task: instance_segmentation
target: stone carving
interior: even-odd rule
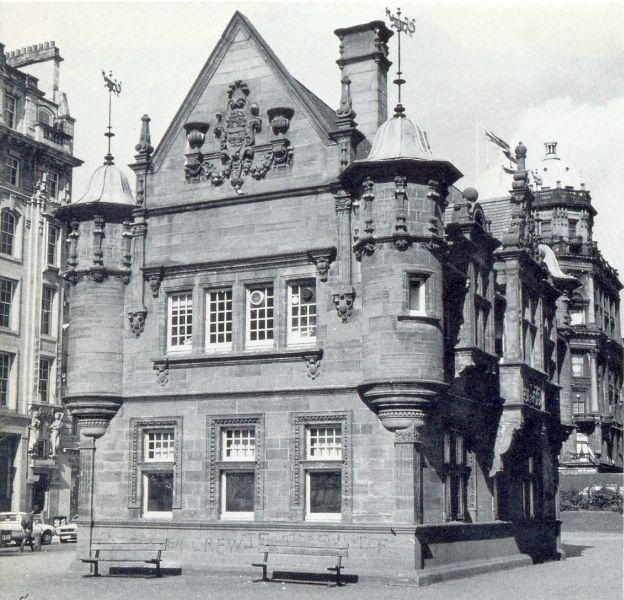
[[[316,356],[312,357],[308,357],[306,360],[307,364],[307,376],[313,380],[317,378],[320,373],[321,361],[320,356]]]
[[[529,384],[524,386],[523,393],[523,399],[524,403],[534,408],[541,410],[542,406],[542,393],[541,388],[533,384]]]
[[[134,336],[139,337],[143,331],[145,322],[146,314],[146,310],[140,310],[134,311],[128,313],[131,331]]]
[[[156,377],[159,384],[162,387],[166,386],[169,380],[169,371],[168,364],[167,363],[157,366],[157,373]]]
[[[342,291],[333,295],[332,298],[337,311],[337,315],[340,317],[342,322],[346,323],[352,314],[354,298],[355,298],[355,291],[352,287],[352,290]]]
[[[28,426],[29,433],[28,446],[28,454],[33,456],[36,452],[37,446],[41,433],[41,428],[42,422],[40,418],[40,414],[38,410],[33,410],[32,412],[30,424]]]
[[[152,295],[155,299],[159,294],[160,287],[163,277],[162,271],[159,272],[154,273],[149,276],[148,281],[150,287],[152,291]]]
[[[50,450],[49,455],[52,459],[57,456],[60,448],[60,433],[62,426],[63,416],[63,412],[57,411],[54,415],[54,421],[49,425],[50,435]]]
[[[287,107],[276,107],[269,110],[268,115],[273,132],[277,137],[265,152],[259,163],[253,163],[259,149],[256,145],[256,134],[262,131],[262,119],[257,105],[248,101],[250,91],[246,83],[240,79],[229,85],[227,93],[227,102],[225,114],[217,112],[214,134],[219,143],[219,152],[205,155],[200,152],[209,125],[202,123],[188,123],[185,127],[191,150],[187,155],[185,173],[187,182],[209,181],[213,185],[218,186],[228,179],[237,194],[242,194],[241,188],[247,175],[255,179],[262,179],[272,169],[282,169],[291,165],[294,153],[285,135],[295,110]],[[221,166],[215,166],[214,161],[219,161]]]

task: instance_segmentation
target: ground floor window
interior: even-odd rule
[[[164,518],[172,516],[173,498],[173,472],[149,472],[143,474],[143,515],[151,517],[162,517]]]
[[[263,422],[262,415],[225,415],[208,417],[207,426],[208,430],[207,437],[208,442],[207,465],[209,484],[208,506],[214,517],[224,520],[254,520],[263,507],[263,495],[261,466],[264,445]]]
[[[248,519],[253,520],[255,507],[254,498],[255,476],[254,471],[250,472],[222,472],[221,477],[221,516],[228,519]]]
[[[446,431],[444,435],[444,521],[462,521],[466,519],[466,503],[467,487],[470,470],[467,464],[467,452],[465,446],[464,436],[460,433],[455,431]]]
[[[295,516],[310,521],[344,521],[350,519],[351,509],[351,453],[350,442],[351,412],[338,413],[313,414],[297,413],[293,415],[293,454],[295,458],[293,465],[292,507],[296,512]]]
[[[130,420],[131,467],[129,508],[136,509],[136,516],[147,518],[171,518],[174,510],[181,508],[181,463],[182,417],[164,417],[162,418],[134,418]]]
[[[341,514],[342,500],[342,473],[339,471],[306,471],[306,518],[312,520],[330,520],[339,519]]]

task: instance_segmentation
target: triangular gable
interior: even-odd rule
[[[175,139],[192,112],[229,49],[241,31],[245,33],[260,53],[267,57],[267,66],[271,69],[293,97],[300,102],[305,115],[309,120],[323,142],[328,145],[331,143],[330,132],[335,129],[334,112],[330,107],[293,77],[247,18],[240,12],[236,11],[211,54],[163,136],[153,155],[153,164],[155,171],[160,167]]]

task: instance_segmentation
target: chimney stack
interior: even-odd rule
[[[387,120],[387,73],[391,63],[388,59],[388,51],[387,42],[393,34],[382,21],[373,21],[369,23],[335,30],[335,35],[340,39],[340,58],[336,61],[341,70],[341,79],[346,76],[350,79],[352,103],[359,129],[371,143],[380,125]]]

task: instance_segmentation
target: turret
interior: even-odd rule
[[[442,289],[442,251],[444,247],[443,215],[449,186],[462,176],[452,164],[433,156],[424,132],[405,116],[403,107],[399,103],[394,115],[378,129],[368,158],[354,162],[346,168],[341,177],[344,186],[352,190],[353,197],[359,199],[361,222],[356,234],[353,250],[361,262],[362,292],[362,308],[365,320],[362,355],[364,379],[359,387],[360,397],[378,416],[387,429],[394,431],[413,426],[419,428],[436,397],[444,388]]]
[[[79,421],[82,435],[97,438],[105,432],[108,422],[116,413],[121,403],[121,385],[123,372],[124,304],[125,287],[130,278],[130,219],[135,205],[127,178],[114,164],[111,157],[93,173],[86,194],[76,202],[58,208],[57,217],[65,222],[69,247],[67,262],[63,275],[71,286],[69,296],[69,327],[67,333],[68,362],[64,403]]]

